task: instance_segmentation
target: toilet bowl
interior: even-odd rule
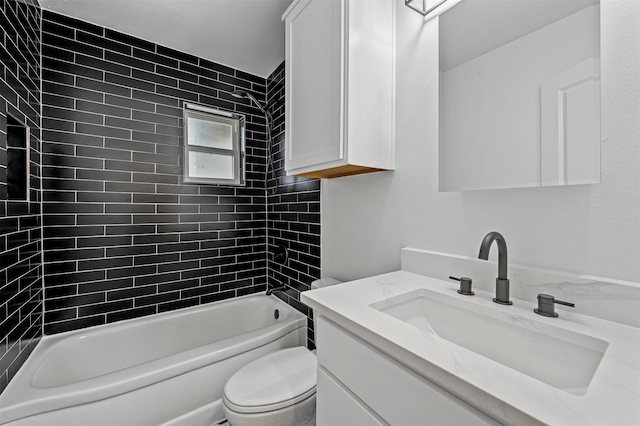
[[[317,363],[315,355],[302,346],[280,350],[260,358],[248,364],[236,372],[226,383],[223,394],[223,408],[227,419],[232,426],[315,426],[316,384],[316,373]]]

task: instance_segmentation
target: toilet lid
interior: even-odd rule
[[[303,347],[296,347],[279,350],[256,360],[248,364],[236,372],[227,382],[224,389],[224,402],[234,411],[245,413],[251,413],[269,411],[289,406],[307,398],[315,393],[317,361],[315,355]]]

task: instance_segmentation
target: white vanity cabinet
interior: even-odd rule
[[[497,422],[448,392],[416,373],[322,316],[318,316],[316,330],[318,366],[317,405],[317,426],[342,425],[440,425],[497,425]]]
[[[394,165],[394,18],[395,8],[393,0],[294,0],[283,16],[286,28],[286,87],[285,117],[286,123],[285,168],[288,175],[323,178],[336,177],[392,169]]]

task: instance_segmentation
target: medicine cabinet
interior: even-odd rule
[[[600,4],[598,0],[461,0],[439,16],[439,65],[440,69],[439,134],[439,190],[446,191],[547,186],[597,183],[600,179]]]

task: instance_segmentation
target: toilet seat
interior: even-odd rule
[[[253,361],[236,372],[226,383],[223,394],[223,403],[230,409],[238,413],[252,414],[276,410],[291,406],[314,395],[316,390],[316,373],[317,363],[315,355],[303,347],[295,347],[277,351]]]

